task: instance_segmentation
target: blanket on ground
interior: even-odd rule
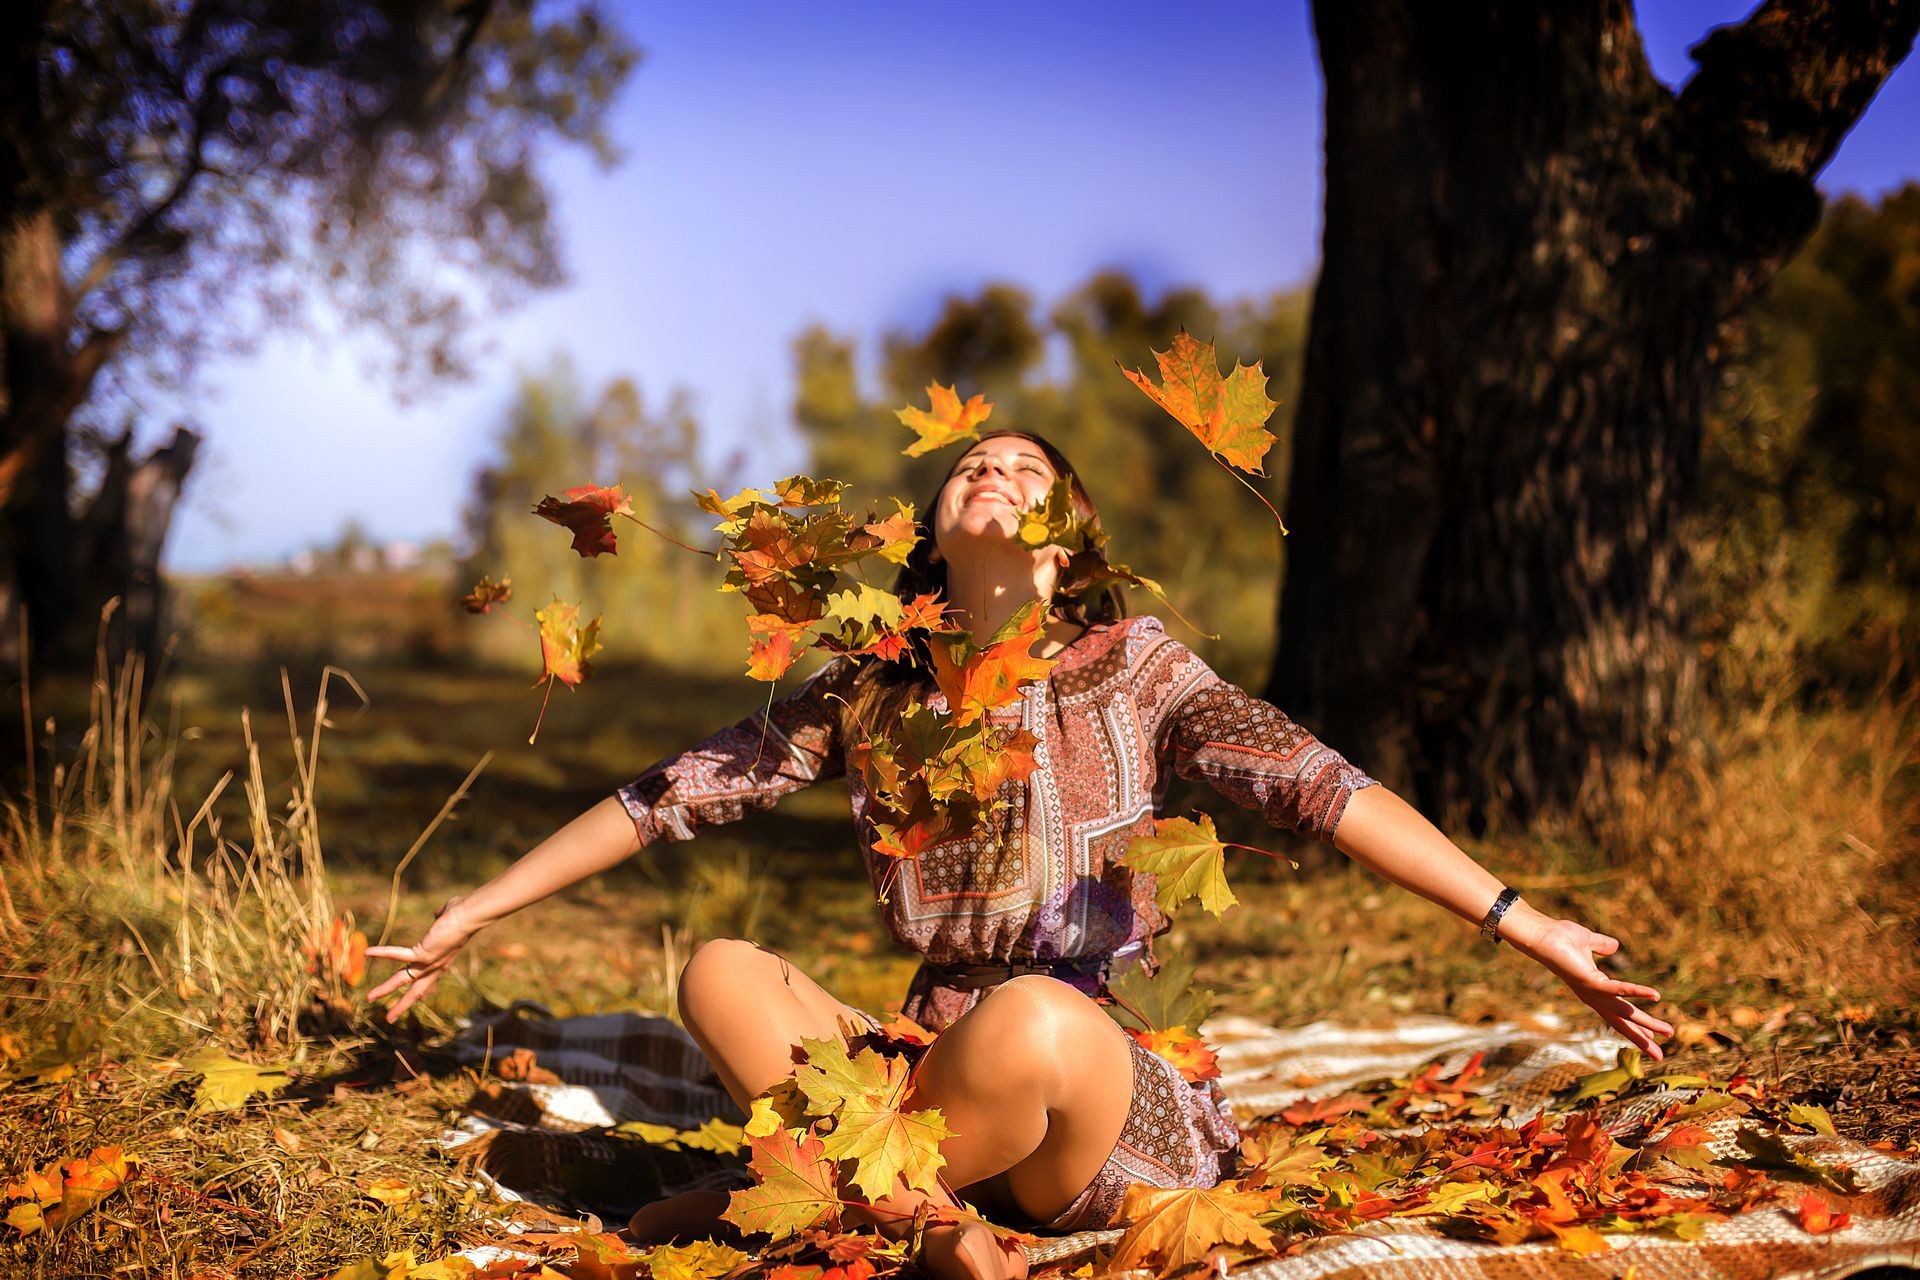
[[[642,1203],[688,1189],[745,1187],[750,1181],[740,1157],[691,1145],[632,1141],[612,1131],[622,1124],[692,1131],[716,1117],[739,1124],[743,1119],[684,1030],[666,1019],[625,1013],[554,1020],[533,1007],[520,1006],[464,1030],[451,1047],[461,1063],[514,1077],[483,1085],[470,1111],[445,1142],[504,1196],[606,1217],[614,1227]],[[1708,1225],[1701,1240],[1685,1241],[1652,1235],[1607,1236],[1611,1251],[1579,1258],[1540,1242],[1504,1246],[1451,1238],[1416,1218],[1390,1218],[1308,1243],[1299,1255],[1244,1264],[1233,1273],[1244,1280],[1320,1280],[1337,1277],[1440,1277],[1479,1280],[1548,1276],[1561,1280],[1786,1277],[1826,1280],[1863,1274],[1920,1274],[1920,1165],[1841,1137],[1787,1136],[1788,1144],[1828,1165],[1849,1164],[1858,1180],[1857,1194],[1828,1197],[1854,1221],[1831,1235],[1809,1235],[1788,1210],[1772,1204]],[[1474,1026],[1436,1017],[1409,1017],[1382,1028],[1359,1028],[1324,1022],[1286,1029],[1223,1015],[1203,1028],[1219,1055],[1222,1085],[1244,1119],[1389,1077],[1405,1077],[1436,1061],[1444,1078],[1483,1053],[1474,1087],[1516,1125],[1543,1110],[1559,1089],[1613,1062],[1623,1042],[1604,1032],[1568,1029],[1547,1018]],[[1121,1236],[1111,1229],[1042,1240],[1027,1250],[1033,1267],[1079,1266]],[[1630,1122],[1673,1098],[1640,1095],[1605,1105],[1595,1114],[1604,1125]],[[1716,1155],[1735,1155],[1734,1120],[1701,1116]]]

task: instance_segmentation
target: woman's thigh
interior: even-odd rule
[[[753,1097],[794,1071],[796,1049],[802,1039],[834,1039],[844,1042],[850,1029],[857,1032],[866,1025],[863,1012],[833,997],[798,966],[769,949],[741,939],[718,939],[702,944],[689,959],[680,977],[679,998],[682,1021],[707,1055],[735,1101],[745,1108]]]

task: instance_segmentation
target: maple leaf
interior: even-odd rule
[[[1840,1166],[1825,1166],[1811,1156],[1795,1150],[1781,1136],[1766,1133],[1752,1126],[1741,1126],[1736,1133],[1736,1144],[1749,1163],[1759,1168],[1770,1170],[1800,1181],[1812,1181],[1840,1194],[1856,1194],[1861,1190],[1857,1177],[1850,1169]]]
[[[365,977],[365,950],[368,943],[363,932],[349,929],[347,921],[336,915],[328,926],[312,929],[304,949],[308,960],[307,972],[312,975],[336,978],[347,987],[358,986]]]
[[[768,1136],[775,1130],[781,1128],[803,1128],[807,1123],[807,1099],[799,1090],[796,1081],[791,1076],[780,1079],[753,1100],[748,1121],[743,1128],[743,1133],[747,1138]]]
[[[1198,897],[1203,908],[1218,917],[1237,901],[1225,878],[1225,844],[1220,841],[1210,816],[1202,815],[1197,822],[1183,818],[1154,819],[1152,835],[1135,837],[1118,861],[1122,866],[1156,877],[1155,897],[1162,911],[1169,913],[1188,898]]]
[[[539,624],[543,661],[543,679],[557,679],[570,686],[577,686],[594,671],[590,659],[602,647],[598,639],[599,617],[583,627],[579,626],[580,608],[556,598],[547,607],[536,612],[535,617]]]
[[[944,624],[947,606],[938,593],[931,592],[916,596],[913,600],[904,602],[903,612],[897,627],[903,631],[914,629],[940,629]]]
[[[566,528],[573,533],[572,548],[584,558],[617,552],[617,539],[611,528],[611,516],[617,514],[631,517],[633,513],[630,501],[621,486],[603,487],[589,485],[564,490],[563,500],[547,495],[533,509],[534,514]]]
[[[504,576],[500,582],[494,583],[489,576],[483,576],[461,600],[462,607],[468,612],[474,614],[485,614],[495,605],[508,603],[512,596],[511,576]]]
[[[1237,365],[1223,380],[1213,345],[1195,340],[1182,328],[1165,352],[1154,352],[1163,383],[1157,386],[1149,375],[1137,370],[1123,370],[1129,380],[1195,435],[1210,452],[1232,466],[1253,474],[1263,474],[1261,460],[1276,438],[1263,426],[1278,405],[1264,394],[1267,380],[1258,361],[1252,366]]]
[[[869,521],[860,527],[864,533],[877,540],[877,545],[870,548],[871,553],[893,564],[904,566],[921,537],[913,506],[895,498],[896,513],[886,518]]]
[[[182,1071],[203,1076],[195,1092],[195,1112],[219,1112],[239,1109],[252,1095],[272,1096],[292,1082],[288,1065],[262,1067],[232,1059],[210,1046],[182,1060]]]
[[[1145,1048],[1174,1064],[1186,1080],[1195,1083],[1220,1076],[1216,1053],[1203,1039],[1190,1033],[1183,1024],[1159,1031],[1129,1031],[1133,1038]]]
[[[751,642],[746,674],[752,679],[771,683],[776,681],[790,669],[796,658],[794,634],[793,630],[783,630]]]
[[[1054,660],[1033,657],[1030,651],[1045,626],[1044,612],[1035,601],[1017,613],[984,650],[956,661],[954,647],[965,653],[966,645],[955,646],[940,642],[930,645],[936,682],[947,701],[953,727],[966,727],[990,711],[1019,700],[1023,682],[1044,679],[1054,666]]]
[[[748,1255],[736,1249],[706,1239],[682,1246],[662,1245],[647,1251],[644,1256],[649,1276],[654,1280],[715,1280],[750,1260]]]
[[[1069,476],[1060,474],[1037,503],[1023,512],[1017,534],[1023,544],[1036,548],[1048,545],[1057,545],[1070,552],[1078,552],[1090,546],[1099,547],[1107,541],[1096,520],[1081,521],[1074,513]]]
[[[1117,999],[1106,1010],[1124,1027],[1144,1018],[1146,1024],[1142,1029],[1163,1029],[1177,1025],[1198,1026],[1211,1016],[1215,1006],[1215,992],[1199,985],[1190,959],[1176,952],[1162,961],[1157,971],[1150,976],[1143,964],[1130,964],[1120,976],[1109,981],[1109,989]]]
[[[954,387],[943,387],[935,381],[927,387],[931,412],[912,406],[896,410],[896,417],[919,437],[902,452],[907,456],[916,457],[960,441],[978,438],[978,426],[990,417],[993,406],[980,395],[975,395],[963,405]]]
[[[747,1142],[742,1126],[731,1124],[717,1117],[710,1117],[698,1129],[677,1131],[677,1138],[681,1145],[688,1149],[712,1152],[718,1154],[734,1154]]]
[[[751,1137],[749,1167],[758,1179],[756,1186],[731,1193],[729,1206],[721,1218],[745,1231],[765,1233],[779,1239],[816,1225],[828,1217],[838,1218],[837,1166],[826,1157],[821,1140],[810,1135],[799,1141],[790,1130],[781,1126],[768,1135]]]
[[[1686,1168],[1703,1172],[1714,1165],[1715,1158],[1708,1145],[1712,1139],[1712,1133],[1701,1125],[1683,1123],[1674,1126],[1643,1147],[1643,1151]]]
[[[1131,1222],[1117,1243],[1107,1269],[1116,1272],[1145,1267],[1162,1273],[1205,1262],[1210,1251],[1221,1246],[1243,1246],[1243,1252],[1272,1252],[1275,1238],[1254,1217],[1272,1203],[1269,1195],[1241,1190],[1237,1183],[1228,1181],[1211,1188],[1180,1188],[1165,1191],[1145,1184],[1129,1185],[1119,1215]]]
[[[1845,1228],[1851,1221],[1851,1214],[1842,1212],[1835,1214],[1825,1200],[1809,1192],[1796,1203],[1795,1214],[1801,1228],[1811,1234],[1825,1234]]]
[[[850,1057],[839,1040],[801,1040],[801,1048],[808,1061],[795,1072],[795,1080],[816,1113],[834,1116],[834,1128],[824,1139],[824,1151],[831,1159],[854,1162],[853,1183],[870,1201],[890,1192],[896,1178],[905,1178],[908,1184],[931,1192],[938,1187],[934,1175],[945,1162],[937,1144],[951,1135],[938,1109],[907,1111],[903,1106],[911,1072],[903,1058],[884,1056],[869,1047]]]

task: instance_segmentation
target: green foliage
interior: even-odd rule
[[[862,394],[853,343],[815,326],[796,342],[796,418],[812,453],[812,473],[849,480],[861,501],[891,492],[923,502],[953,462],[951,454],[903,459],[891,406],[923,401],[928,383],[957,385],[962,396],[983,394],[996,405],[990,427],[1033,430],[1059,445],[1076,466],[1102,514],[1112,557],[1168,585],[1172,597],[1201,627],[1224,634],[1230,673],[1254,679],[1271,651],[1273,591],[1279,580],[1278,536],[1248,536],[1247,497],[1218,466],[1121,375],[1116,364],[1140,365],[1184,329],[1247,362],[1262,361],[1281,406],[1269,425],[1281,442],[1268,456],[1270,475],[1252,482],[1276,504],[1284,492],[1292,413],[1304,355],[1307,297],[1304,291],[1279,293],[1259,302],[1221,306],[1195,290],[1175,290],[1150,303],[1127,275],[1111,270],[1094,276],[1040,319],[1027,293],[1006,285],[989,286],[973,297],[951,297],[925,332],[895,332],[883,338],[878,394]]]
[[[1728,359],[1721,401],[1709,422],[1704,452],[1703,633],[1723,694],[1762,700],[1799,689],[1812,675],[1858,691],[1884,676],[1894,656],[1920,650],[1920,455],[1913,447],[1920,406],[1920,184],[1909,184],[1874,207],[1851,195],[1834,203],[1820,229],[1756,302]]]

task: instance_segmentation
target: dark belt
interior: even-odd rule
[[[1113,955],[1090,957],[1064,958],[1056,960],[983,964],[922,962],[938,986],[967,991],[991,988],[1021,976],[1044,975],[1069,981],[1074,977],[1094,979],[1098,985],[1105,985]]]

